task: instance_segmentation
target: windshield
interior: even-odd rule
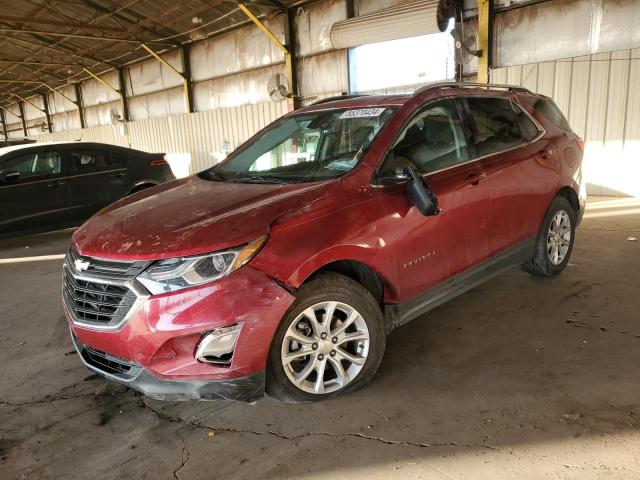
[[[377,108],[332,110],[297,115],[279,120],[257,135],[243,149],[237,150],[221,163],[199,174],[201,178],[216,181],[225,181],[255,183],[293,183],[317,181],[341,176],[352,170],[360,160],[375,137],[393,113],[393,109]]]

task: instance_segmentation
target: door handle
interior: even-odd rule
[[[474,185],[478,185],[485,177],[486,179],[486,173],[482,172],[483,173],[474,173],[470,174],[465,177],[465,181],[469,184]]]
[[[535,155],[542,159],[546,160],[547,159],[552,155],[552,150],[542,149]]]
[[[111,173],[111,177],[116,178],[122,178],[124,177],[124,173],[121,172]]]
[[[49,183],[46,185],[49,187],[55,187],[66,184],[65,183],[65,181],[56,180]]]

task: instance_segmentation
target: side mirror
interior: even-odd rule
[[[409,182],[407,186],[407,196],[409,200],[418,210],[423,216],[430,216],[437,215],[440,210],[436,196],[427,184],[422,176],[411,166],[405,166],[403,172],[407,176],[409,177]]]
[[[17,180],[20,176],[20,172],[11,170],[6,170],[8,171],[0,171],[0,180],[1,180],[5,183],[6,183]]]

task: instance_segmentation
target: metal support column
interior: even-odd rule
[[[6,122],[6,118],[4,110],[0,110],[0,118],[2,122],[3,130],[3,134],[5,138],[5,140],[8,140],[7,126]]]
[[[82,97],[81,86],[79,82],[74,84],[76,99],[76,104],[78,109],[81,128],[82,129],[86,128],[85,116],[82,104]]]
[[[170,64],[162,58],[154,51],[143,42],[140,46],[144,49],[153,57],[176,74],[182,78],[185,109],[187,121],[188,137],[191,160],[192,164],[196,161],[192,121],[191,114],[192,116],[192,110],[193,102],[191,96],[191,83],[185,72],[180,72]],[[188,58],[186,62],[183,59],[183,69],[186,63],[188,69]]]
[[[478,60],[478,82],[483,83],[489,83],[490,79],[490,74],[493,37],[492,39],[493,7],[493,0],[478,0],[478,33],[477,37],[478,43],[478,48],[482,53]]]
[[[239,2],[238,6],[247,16],[283,53],[285,57],[285,73],[289,86],[288,98],[289,110],[295,109],[297,101],[299,97],[297,90],[297,80],[294,51],[295,47],[295,21],[292,8],[285,11],[285,39],[287,46],[283,45],[273,33],[243,4]]]
[[[118,76],[118,82],[119,86],[118,88],[120,93],[123,111],[123,118],[126,123],[130,121],[129,107],[126,92],[125,74],[124,69],[120,68],[117,70]]]
[[[53,132],[53,128],[48,102],[48,95],[45,93],[42,94],[44,111],[46,117],[48,132],[51,133]]]
[[[185,95],[187,99],[187,111],[190,113],[194,113],[193,89],[191,77],[190,58],[190,54],[191,46],[188,44],[182,47],[182,75],[186,91]]]
[[[27,134],[27,129],[24,110],[24,106],[23,102],[19,101],[20,102],[17,102],[19,108],[21,121],[22,123],[23,134],[25,138],[27,137],[28,133]]]
[[[296,36],[295,13],[295,9],[288,8],[284,15],[284,25],[285,43],[288,53],[285,57],[285,61],[287,72],[286,74],[289,81],[290,91],[292,96],[289,103],[293,110],[300,108],[300,100],[298,82],[298,76],[296,48]]]

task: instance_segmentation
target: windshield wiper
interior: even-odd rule
[[[224,182],[225,180],[221,175],[216,172],[212,171],[206,171],[208,172],[204,172],[207,180],[214,181]]]
[[[242,177],[234,179],[233,182],[242,183],[262,183],[281,184],[285,184],[290,183],[285,180],[277,178],[272,177],[252,176],[248,176],[246,177]]]

